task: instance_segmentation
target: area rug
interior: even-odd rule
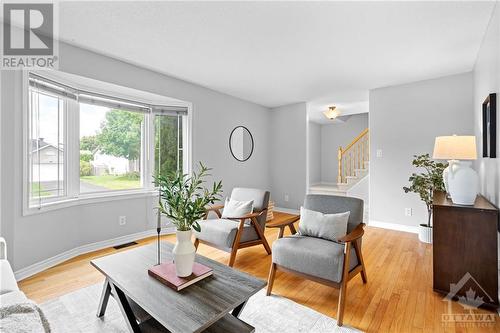
[[[96,318],[96,311],[102,289],[102,284],[96,284],[62,296],[44,303],[40,305],[51,325],[53,333],[128,333],[125,322],[115,301],[111,297],[105,315],[102,319]],[[338,327],[335,320],[331,318],[283,297],[274,295],[269,297],[265,296],[265,292],[262,290],[258,293],[251,297],[240,316],[240,318],[256,328],[256,333],[295,332],[308,332],[319,333],[340,332],[353,333],[362,331],[346,326]]]

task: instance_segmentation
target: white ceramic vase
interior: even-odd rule
[[[172,252],[173,253],[177,276],[182,277],[186,277],[192,274],[193,267],[195,256],[196,249],[194,245],[191,240],[192,230],[185,231],[181,231],[177,230],[176,235],[177,240]]]

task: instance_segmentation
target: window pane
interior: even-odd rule
[[[182,144],[182,116],[160,115],[155,115],[155,164],[154,175],[166,175],[177,170],[183,170],[183,154],[181,146]]]
[[[80,192],[82,193],[141,188],[141,172],[140,168],[141,150],[142,126],[144,119],[144,114],[121,110],[113,109],[95,105],[80,103]]]
[[[30,90],[30,151],[29,155],[30,167],[29,190],[30,188],[30,201],[31,205],[35,205],[43,199],[64,196],[65,192],[64,144],[65,140],[64,129],[64,101],[60,98],[32,90]]]

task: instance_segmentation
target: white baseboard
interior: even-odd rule
[[[18,270],[14,273],[17,281],[22,280],[70,259],[83,254],[126,243],[157,235],[156,234],[156,229],[153,229],[145,231],[123,236],[80,246],[39,262]],[[175,227],[167,227],[162,230],[161,235],[175,233]]]
[[[418,227],[398,224],[379,221],[371,220],[370,219],[367,226],[374,227],[400,231],[419,234],[418,233]]]
[[[278,207],[274,207],[273,211],[286,213],[293,214],[298,214],[301,212],[297,209],[294,209]]]
[[[319,186],[323,185],[328,186],[337,186],[337,182],[321,182],[317,183],[309,184],[309,186]]]

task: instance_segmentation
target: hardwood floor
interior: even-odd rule
[[[467,325],[453,324],[443,325],[442,315],[447,313],[447,305],[442,296],[432,291],[432,246],[419,242],[416,235],[408,233],[376,228],[367,227],[362,247],[367,269],[368,283],[363,286],[360,275],[349,282],[344,319],[345,325],[352,326],[367,332],[500,332],[499,318],[495,312],[483,310],[472,310],[474,314],[494,314],[495,323],[481,326],[473,322]],[[43,302],[83,287],[104,281],[102,275],[89,264],[90,259],[118,252],[111,248],[90,253],[77,257],[20,282],[20,288],[32,299],[38,302]],[[336,317],[338,290],[296,277],[282,272],[277,272],[272,294],[279,294],[331,317]],[[271,258],[261,245],[239,250],[234,267],[265,280],[268,274]],[[228,263],[229,254],[200,244],[198,252],[220,262]],[[265,233],[270,244],[276,239],[278,230],[268,228]],[[469,313],[458,302],[452,302],[452,313]],[[154,237],[138,241],[138,247],[154,241]],[[175,242],[175,235],[162,236],[163,240]],[[286,218],[285,213],[275,213],[275,219]]]

